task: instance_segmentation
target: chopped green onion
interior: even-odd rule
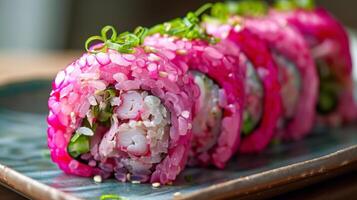
[[[205,4],[198,9],[196,10],[194,14],[197,16],[200,16],[209,9],[211,9],[213,5],[212,3],[207,3]]]
[[[148,33],[148,29],[140,26],[138,27],[134,30],[134,34],[138,36],[140,40],[141,45],[144,41],[144,40]]]
[[[68,146],[68,153],[74,158],[75,158],[82,154],[89,152],[90,148],[90,141],[89,137],[84,135],[80,135],[73,143],[71,138],[71,140]]]
[[[299,8],[307,10],[310,10],[315,8],[315,4],[314,0],[276,0],[274,6],[276,9],[281,10],[291,10]]]
[[[105,52],[108,49],[112,49],[117,51],[121,53],[133,53],[135,52],[134,48],[142,44],[145,37],[148,31],[146,28],[140,27],[136,28],[134,32],[135,33],[125,32],[118,35],[114,27],[110,26],[106,26],[102,28],[101,32],[101,36],[95,36],[89,37],[85,43],[85,48],[88,52],[93,53]],[[103,44],[99,47],[92,49],[90,47],[90,43],[97,41]],[[110,31],[111,33],[110,37],[107,36]]]
[[[275,2],[274,7],[279,10],[285,11],[288,10],[292,10],[296,8],[296,4],[293,1],[289,0],[278,0],[276,1]]]
[[[97,36],[92,36],[88,38],[85,43],[85,47],[86,51],[91,52],[101,52],[101,49],[104,47],[97,48],[99,49],[94,49],[90,50],[90,45],[93,41],[97,41],[102,43],[106,42],[101,38],[103,37]]]
[[[212,7],[212,4],[206,4],[200,8],[195,12],[190,12],[183,18],[177,18],[168,22],[161,24],[155,26],[150,29],[149,30],[147,34],[152,35],[158,33],[163,35],[167,34],[165,35],[175,36],[192,40],[193,39],[201,39],[205,40],[209,42],[215,42],[218,40],[212,39],[211,40],[212,37],[208,35],[204,29],[200,26],[200,22],[201,22],[200,16],[210,8]]]
[[[128,199],[115,194],[105,194],[107,195],[102,195],[100,198],[100,200],[126,200]]]
[[[228,5],[229,4],[233,5],[233,3],[217,3],[213,5],[211,9],[211,16],[212,16],[220,20],[225,21],[229,18],[227,17],[233,12],[230,12],[228,8],[229,8]],[[234,5],[236,5],[235,2]]]
[[[107,39],[107,34],[110,30],[112,33],[110,40],[112,41],[115,41],[117,37],[117,33],[114,27],[110,26],[104,26],[106,27],[102,28],[101,33],[102,38],[106,41]]]
[[[248,16],[261,16],[266,14],[268,10],[268,6],[266,2],[261,0],[244,0],[238,2],[237,5],[235,13],[239,15]]]

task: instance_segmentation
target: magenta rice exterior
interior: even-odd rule
[[[234,5],[219,3],[212,7],[211,16],[202,16],[213,4],[207,4],[184,17],[150,28],[137,27],[133,33],[127,32],[118,35],[112,25],[102,28],[101,36],[91,36],[86,43],[86,53],[58,73],[53,82],[48,104],[49,110],[47,135],[51,158],[65,173],[86,177],[93,177],[96,183],[108,178],[114,178],[120,182],[143,183],[153,183],[153,187],[172,184],[186,166],[213,166],[223,169],[231,158],[238,153],[260,153],[275,139],[298,140],[310,133],[315,124],[333,126],[355,121],[357,117],[357,106],[353,93],[352,64],[348,36],[343,26],[324,9],[312,8],[285,10],[268,9],[264,3],[257,1],[243,1]],[[93,41],[102,41],[89,47]],[[239,13],[246,17],[234,14]]]
[[[274,138],[279,120],[282,115],[282,101],[280,93],[281,89],[278,78],[278,69],[271,55],[268,47],[265,42],[258,38],[258,37],[248,30],[239,26],[234,27],[228,24],[211,24],[207,23],[205,26],[208,32],[220,38],[227,38],[235,43],[237,47],[246,55],[254,67],[262,83],[264,94],[264,98],[262,99],[263,109],[261,118],[259,124],[251,134],[245,136],[241,135],[242,139],[239,151],[243,153],[253,153],[262,151],[270,142]]]
[[[57,74],[48,103],[49,108],[48,123],[48,145],[50,149],[52,159],[66,173],[87,177],[99,175],[103,178],[114,177],[119,181],[146,182],[158,182],[162,184],[167,184],[175,180],[176,176],[184,169],[188,155],[191,140],[192,114],[192,101],[198,94],[197,89],[189,75],[185,73],[187,70],[186,65],[174,65],[171,57],[165,56],[158,50],[151,52],[139,47],[134,54],[122,54],[110,49],[103,53],[92,54],[88,52]],[[75,159],[69,153],[69,145],[72,141],[75,132],[80,133],[80,137],[90,137],[90,151],[84,153]],[[112,109],[112,114],[106,123],[110,122],[110,125],[102,125],[98,122],[101,118],[93,114],[94,108],[103,109],[108,107]],[[84,126],[84,119],[97,126],[94,132]],[[109,102],[106,95],[111,86],[112,95]]]
[[[284,113],[281,126],[279,128],[279,135],[285,139],[300,139],[307,134],[310,133],[315,121],[316,113],[315,108],[318,92],[318,76],[314,62],[311,56],[307,45],[302,35],[293,28],[279,23],[268,17],[258,17],[254,18],[244,18],[244,27],[248,29],[268,44],[276,63],[279,67],[280,82]]]
[[[302,33],[305,39],[309,43],[310,52],[314,58],[317,66],[322,63],[320,70],[325,71],[327,70],[330,74],[334,74],[335,84],[333,87],[337,88],[336,96],[337,105],[331,112],[319,114],[318,118],[320,123],[336,126],[345,122],[351,122],[356,119],[356,104],[353,97],[352,64],[348,36],[343,26],[330,14],[325,10],[321,8],[317,8],[312,10],[297,9],[289,11],[283,11],[271,10],[270,15],[282,24],[288,24],[292,26]],[[320,74],[320,92],[324,85]]]
[[[195,40],[191,41],[183,39],[178,39],[173,37],[161,36],[157,34],[146,39],[145,44],[153,47],[166,48],[170,58],[173,57],[182,65],[186,66],[188,71],[196,80],[201,81],[200,76],[210,83],[211,88],[204,90],[200,82],[196,82],[200,90],[200,97],[196,99],[193,113],[193,136],[192,145],[190,153],[190,165],[202,165],[204,166],[212,164],[219,168],[223,168],[232,155],[236,153],[240,140],[240,133],[244,96],[243,74],[238,66],[242,65],[246,59],[231,41],[227,40],[222,40],[218,43],[213,45],[201,40]],[[214,97],[203,95],[216,90],[216,93]],[[209,116],[213,116],[222,115],[214,119]],[[201,104],[208,104],[211,103],[215,104],[206,106]],[[205,103],[205,99],[213,99]]]

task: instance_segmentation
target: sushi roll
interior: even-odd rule
[[[323,8],[315,8],[313,1],[286,0],[284,1],[276,1],[275,8],[271,10],[270,15],[282,24],[288,24],[294,27],[303,35],[309,46],[310,51],[314,59],[318,73],[320,82],[318,100],[316,107],[320,124],[336,126],[346,122],[350,122],[357,118],[356,105],[353,95],[352,64],[348,36],[345,30],[341,24]]]
[[[230,8],[232,13],[237,15],[231,15],[228,20],[231,25],[235,23],[245,28],[265,42],[268,46],[274,61],[277,64],[279,73],[279,80],[281,87],[281,93],[283,109],[283,114],[280,120],[278,131],[278,136],[287,139],[299,139],[310,132],[314,124],[316,114],[315,107],[317,99],[318,85],[318,77],[312,56],[310,54],[309,48],[301,34],[291,27],[282,24],[267,15],[268,7],[263,1],[243,1],[236,3],[231,3],[225,5]],[[243,12],[242,8],[247,7],[248,4],[249,11]],[[256,10],[253,14],[250,10]],[[252,9],[256,7],[261,9]]]
[[[197,165],[206,166],[212,164],[219,168],[223,168],[228,160],[236,153],[240,140],[240,134],[244,97],[244,76],[241,66],[245,65],[246,58],[232,42],[228,40],[222,40],[216,43],[214,38],[210,38],[199,25],[199,13],[190,13],[184,18],[179,18],[152,28],[152,36],[146,38],[144,44],[155,48],[167,48],[167,53],[187,68],[187,73],[193,76],[195,84],[198,86],[200,96],[196,99],[194,99],[193,124],[192,130],[193,134],[189,162],[190,165]]]
[[[287,139],[300,139],[309,133],[310,133],[314,125],[316,116],[315,106],[317,101],[319,80],[312,56],[311,56],[307,45],[302,35],[292,28],[288,26],[283,26],[268,17],[263,18],[249,18],[245,20],[245,26],[268,44],[273,56],[275,62],[279,68],[279,80],[281,87],[281,93],[283,105],[283,116],[281,119],[280,127],[278,127],[278,136]]]
[[[262,151],[270,142],[275,136],[279,121],[282,116],[282,109],[281,88],[279,83],[278,68],[274,61],[269,48],[266,43],[241,24],[228,23],[229,19],[226,14],[220,15],[226,11],[220,9],[226,9],[225,4],[219,3],[214,5],[211,16],[206,16],[203,25],[209,34],[211,34],[222,39],[227,39],[235,43],[236,48],[240,49],[248,58],[246,65],[245,76],[245,99],[243,121],[241,133],[242,140],[239,148],[240,152],[247,153],[254,153]]]
[[[99,176],[104,179],[114,176],[118,181],[145,182],[158,182],[162,184],[167,184],[175,180],[176,176],[184,169],[190,147],[192,120],[192,101],[198,94],[192,79],[185,73],[186,69],[171,62],[171,58],[163,55],[159,49],[153,51],[141,45],[146,29],[141,28],[133,33],[125,33],[118,35],[113,27],[108,26],[103,28],[101,36],[91,37],[85,45],[89,46],[94,40],[99,40],[100,44],[92,45],[85,54],[66,68],[58,73],[53,83],[53,88],[48,103],[49,108],[48,123],[48,144],[52,159],[66,173],[82,176]],[[112,37],[107,37],[108,32],[112,32]]]

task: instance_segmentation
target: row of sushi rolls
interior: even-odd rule
[[[332,128],[355,122],[357,113],[353,92],[352,63],[348,35],[343,26],[325,9],[317,7],[312,0],[277,0],[273,3],[257,0],[244,0],[229,2],[209,3],[183,17],[174,19],[149,28],[139,27],[131,32],[118,33],[113,26],[105,26],[98,36],[91,36],[85,43],[86,53],[58,73],[53,83],[48,103],[49,108],[48,123],[48,144],[52,159],[65,173],[87,177],[93,177],[98,180],[114,178],[121,182],[167,184],[172,184],[186,166],[213,167],[223,170],[229,160],[242,154],[254,154],[263,151],[274,141],[292,141],[304,138],[317,126]]]

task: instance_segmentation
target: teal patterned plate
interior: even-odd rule
[[[349,169],[348,166],[354,166],[357,161],[357,124],[339,129],[322,129],[316,130],[302,141],[291,143],[273,144],[263,153],[256,155],[240,155],[231,161],[225,170],[219,170],[212,168],[187,168],[173,185],[154,188],[149,184],[142,184],[120,183],[114,180],[107,180],[99,184],[88,178],[82,178],[64,174],[51,161],[47,150],[46,127],[47,100],[50,89],[50,82],[46,80],[35,80],[27,82],[9,84],[0,87],[0,183],[30,198],[37,199],[100,199],[101,195],[114,194],[133,200],[140,199],[206,199],[210,198],[214,199],[232,197],[248,197],[259,192],[262,192],[307,180],[313,177],[322,177],[335,172],[338,169]]]

